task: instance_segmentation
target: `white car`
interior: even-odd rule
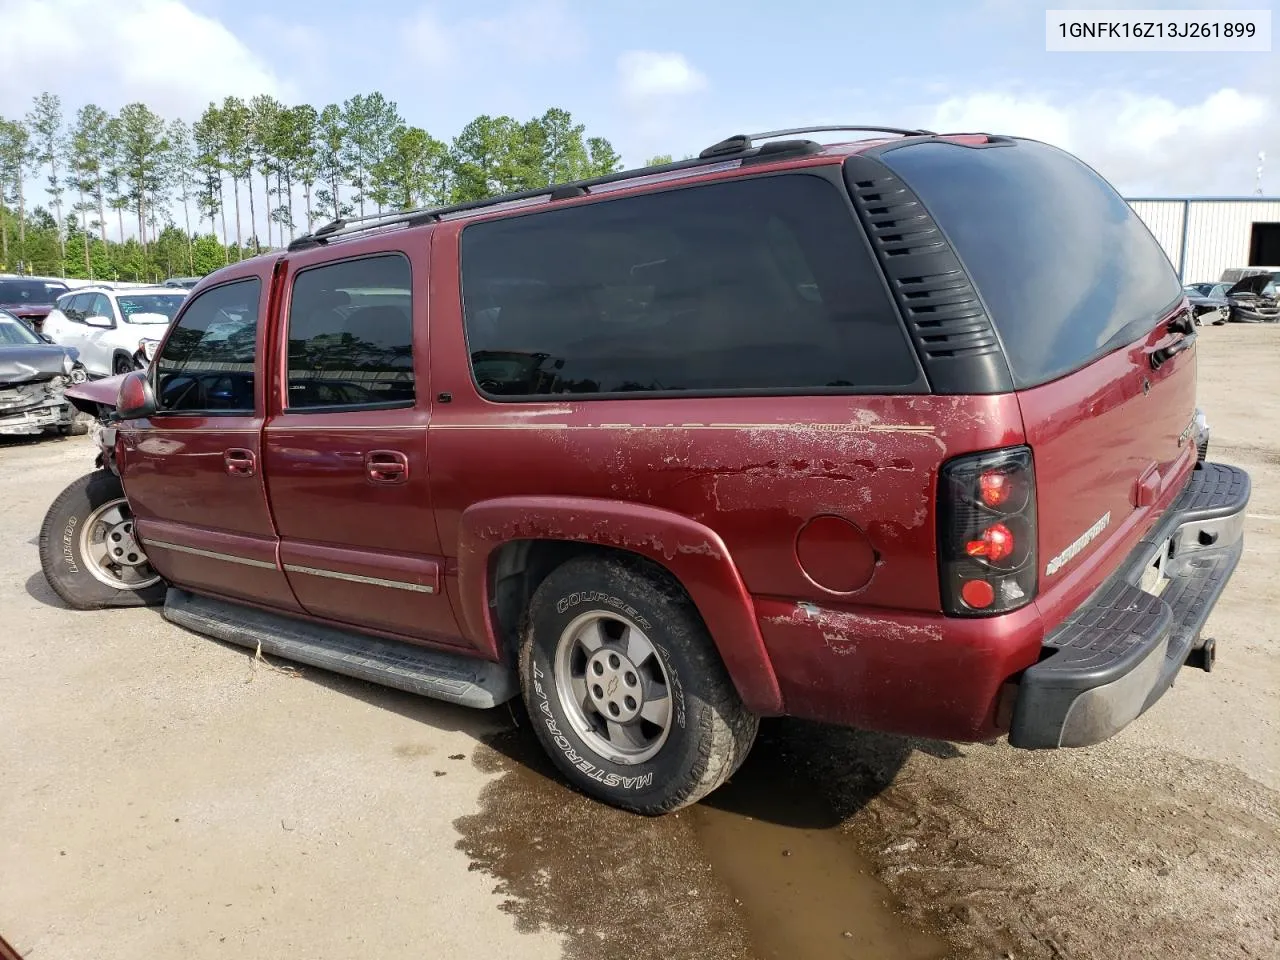
[[[168,287],[143,287],[120,289],[99,286],[79,288],[58,298],[54,309],[45,319],[42,331],[56,343],[77,348],[81,361],[91,377],[105,377],[136,369],[135,354],[145,349],[144,341],[150,341],[151,349],[162,337],[187,295],[187,291]]]

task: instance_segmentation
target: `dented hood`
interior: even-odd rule
[[[44,381],[67,373],[69,365],[66,359],[69,355],[72,362],[78,358],[78,351],[74,348],[51,344],[31,344],[27,345],[0,345],[0,386]]]
[[[1225,292],[1226,296],[1231,297],[1246,294],[1261,295],[1262,291],[1272,282],[1273,276],[1269,271],[1242,278]]]

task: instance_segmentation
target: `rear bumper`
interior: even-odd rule
[[[1156,702],[1168,689],[1191,651],[1204,643],[1199,634],[1242,554],[1244,517],[1250,493],[1249,475],[1236,467],[1202,462],[1193,472],[1186,488],[1149,534],[1140,541],[1116,573],[1043,641],[1049,655],[1023,672],[1020,678],[1009,737],[1012,746],[1032,749],[1091,745],[1114,735]]]

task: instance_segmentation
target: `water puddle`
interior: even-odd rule
[[[843,786],[837,803],[803,769],[805,728],[785,724],[770,728],[735,779],[698,806],[659,819],[640,818],[577,795],[559,780],[527,726],[495,736],[475,757],[481,768],[504,774],[484,789],[480,811],[455,823],[473,867],[495,877],[504,908],[523,930],[550,929],[566,935],[566,956],[574,960],[630,960],[637,957],[692,958],[699,960],[880,960],[936,960],[947,955],[946,942],[908,923],[839,825],[866,800],[858,789]]]
[[[738,902],[759,960],[937,960],[947,955],[947,944],[931,934],[914,929],[897,913],[890,892],[875,878],[871,865],[838,828],[839,816],[788,759],[783,743],[765,743],[733,781],[691,811],[700,844],[718,878],[727,885]]]

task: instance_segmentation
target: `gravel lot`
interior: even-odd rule
[[[0,444],[0,771],[0,932],[27,960],[48,958],[430,956],[436,958],[868,958],[1272,958],[1280,956],[1280,656],[1274,631],[1280,604],[1280,328],[1233,325],[1202,330],[1200,390],[1213,430],[1212,457],[1249,468],[1254,482],[1245,558],[1206,630],[1220,642],[1213,674],[1190,670],[1152,711],[1115,739],[1090,750],[1027,754],[996,744],[953,746],[775,720],[734,782],[698,807],[660,821],[641,820],[591,803],[565,789],[549,772],[519,711],[470,712],[321,673],[264,667],[243,651],[186,633],[149,610],[77,613],[63,609],[40,575],[35,540],[45,508],[63,486],[92,467],[87,439]]]

